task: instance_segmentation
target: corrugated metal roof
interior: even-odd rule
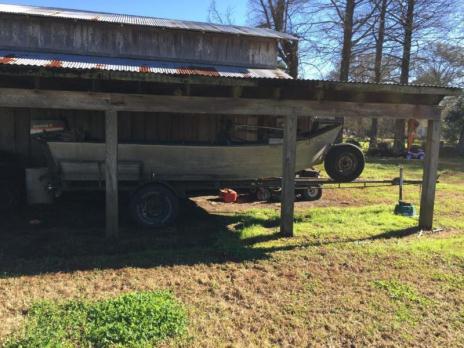
[[[186,30],[194,30],[199,31],[241,35],[289,40],[297,40],[296,36],[264,28],[258,28],[230,25],[226,25],[188,21],[129,15],[76,10],[68,9],[18,5],[0,4],[0,13],[7,13],[40,16],[89,21],[94,21],[153,27]]]
[[[54,68],[86,70],[101,70],[145,73],[179,75],[190,75],[220,77],[253,78],[291,79],[291,77],[283,71],[279,69],[254,69],[243,67],[223,66],[189,63],[162,61],[119,58],[86,56],[48,53],[24,52],[8,50],[0,50],[0,64]]]

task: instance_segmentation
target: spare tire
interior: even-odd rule
[[[351,144],[344,143],[332,146],[325,158],[324,162],[324,166],[327,173],[333,180],[341,182],[350,182],[358,178],[364,170],[365,164],[365,158],[363,153],[360,148]]]
[[[151,184],[141,188],[135,192],[131,199],[130,206],[130,211],[133,219],[141,226],[149,228],[158,228],[167,226],[173,223],[177,217],[179,212],[179,198],[168,188],[161,184]]]

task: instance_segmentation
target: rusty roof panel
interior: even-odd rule
[[[231,34],[289,40],[299,40],[295,36],[265,28],[258,28],[230,25],[226,25],[179,20],[166,19],[150,17],[129,15],[77,10],[45,7],[28,6],[20,5],[0,4],[0,13],[6,13],[48,17],[89,21],[94,21],[142,26],[184,30],[190,30]]]
[[[190,75],[219,77],[252,78],[291,79],[291,77],[283,71],[279,69],[251,69],[242,67],[222,66],[163,61],[130,59],[59,54],[12,51],[0,50],[0,64],[54,68],[85,70],[102,70],[128,72],[161,74],[180,75]]]

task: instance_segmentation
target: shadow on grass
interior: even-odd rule
[[[104,198],[98,194],[94,196],[86,194],[82,197],[69,197],[52,206],[24,209],[14,214],[2,217],[2,226],[0,230],[0,278],[59,272],[71,272],[81,270],[116,269],[126,267],[148,268],[167,265],[183,265],[206,263],[240,262],[247,260],[256,260],[268,258],[273,252],[327,244],[348,243],[362,240],[338,240],[323,242],[303,242],[295,244],[256,248],[256,244],[283,238],[279,233],[260,234],[249,238],[241,238],[241,231],[248,227],[255,226],[276,230],[279,225],[279,218],[258,217],[252,214],[222,215],[209,214],[189,200],[185,205],[182,217],[176,226],[156,231],[140,229],[125,217],[125,198],[121,198],[121,235],[119,240],[110,242],[104,236]],[[363,240],[397,238],[409,235],[417,231],[413,229],[390,231]]]

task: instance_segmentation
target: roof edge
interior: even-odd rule
[[[229,35],[233,35],[268,38],[278,40],[299,41],[299,38],[291,34],[286,33],[267,28],[260,28],[237,25],[228,25],[187,20],[161,18],[128,14],[105,12],[54,7],[46,7],[27,5],[8,4],[0,3],[0,14],[7,14],[31,16],[70,20],[79,20],[91,22],[112,23],[144,27],[148,27],[172,30],[181,30],[207,32]],[[145,23],[131,23],[130,21],[97,19],[98,15],[114,17],[114,19],[124,17],[136,20],[137,19]],[[153,21],[178,23],[178,26],[158,25],[152,25],[146,24],[147,21]],[[63,12],[75,13],[75,16],[59,14]],[[94,14],[94,18],[86,18],[85,14]],[[51,11],[52,13],[48,14],[43,11]],[[195,27],[188,28],[189,25]],[[234,33],[232,30],[239,31]],[[200,29],[201,25],[205,27]]]

